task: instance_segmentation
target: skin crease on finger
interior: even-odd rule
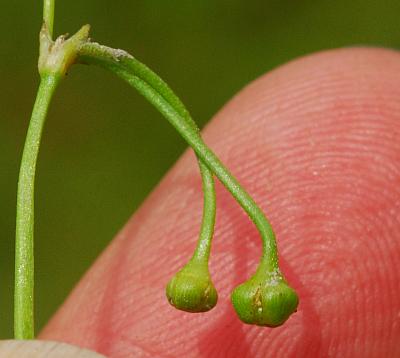
[[[193,152],[186,152],[87,273],[42,333],[40,338],[60,340],[92,349],[112,357],[400,357],[400,54],[391,50],[356,48],[323,52],[290,62],[253,82],[232,99],[214,118],[204,132],[204,139],[262,207],[276,232],[282,270],[301,298],[298,310],[283,326],[273,329],[247,325],[240,322],[230,304],[230,291],[254,272],[261,253],[260,237],[250,221],[222,186],[217,184],[217,223],[211,256],[210,271],[219,294],[219,301],[215,309],[207,313],[193,314],[177,311],[165,299],[165,285],[175,272],[186,263],[194,249],[200,223],[202,206],[201,182]]]

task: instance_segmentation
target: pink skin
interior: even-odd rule
[[[217,222],[210,269],[220,298],[216,308],[205,314],[193,314],[177,311],[169,305],[165,297],[165,285],[171,277],[189,258],[194,248],[200,223],[202,206],[201,182],[193,152],[186,153],[178,162],[87,273],[42,333],[40,338],[60,340],[92,349],[112,357],[390,357],[400,356],[400,56],[394,51],[375,49],[343,49],[316,54],[290,63],[258,79],[243,90],[218,113],[204,132],[204,139],[263,208],[276,231],[282,270],[300,296],[299,310],[283,326],[273,329],[245,325],[239,321],[230,303],[230,291],[254,272],[260,255],[260,240],[256,230],[236,203],[221,185],[217,183]]]

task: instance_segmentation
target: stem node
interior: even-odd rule
[[[38,67],[41,76],[52,73],[59,77],[63,77],[71,65],[75,62],[79,49],[83,43],[87,42],[89,38],[90,25],[85,25],[76,33],[71,37],[67,39],[68,34],[59,36],[54,42],[51,38],[47,23],[44,22],[40,34],[40,51]]]

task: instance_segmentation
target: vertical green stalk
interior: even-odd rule
[[[17,203],[15,270],[14,315],[14,334],[16,339],[30,339],[34,337],[34,244],[33,240],[34,232],[34,186],[36,165],[42,132],[51,99],[59,82],[75,59],[80,45],[88,39],[89,26],[84,26],[68,40],[65,36],[60,36],[56,41],[52,42],[51,35],[54,13],[54,1],[45,1],[44,8],[44,24],[40,33],[40,51],[38,67],[41,79],[28,130],[21,162],[18,186]]]
[[[55,1],[56,0],[44,0],[43,3],[43,21],[46,25],[50,38],[52,38],[53,34],[54,19]]]
[[[16,339],[32,339],[34,336],[34,310],[33,306],[34,302],[34,244],[33,240],[34,232],[34,188],[36,164],[43,127],[51,99],[59,81],[59,76],[50,74],[42,76],[33,110],[23,152],[18,183],[17,208],[16,231],[15,266],[14,321],[14,335]]]

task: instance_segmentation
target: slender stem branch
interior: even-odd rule
[[[81,62],[96,64],[116,74],[136,89],[164,115],[194,150],[197,155],[218,178],[234,197],[246,212],[259,230],[263,243],[263,253],[258,270],[278,271],[278,260],[275,236],[271,226],[262,211],[255,202],[217,157],[207,146],[202,139],[198,131],[177,112],[171,104],[169,98],[169,89],[161,79],[146,66],[135,59],[124,51],[112,49],[95,43],[85,43],[80,48],[79,53]]]
[[[199,238],[193,257],[195,259],[208,263],[211,247],[212,239],[214,231],[216,211],[216,199],[214,179],[212,171],[204,164],[200,158],[196,155],[202,179],[202,187],[204,195],[203,209],[203,213],[200,231]],[[135,70],[145,76],[150,83],[157,87],[160,93],[170,105],[186,122],[195,132],[199,133],[199,129],[197,125],[184,105],[166,83],[151,71],[143,64],[137,61]]]
[[[55,0],[44,0],[43,3],[43,21],[46,25],[46,26],[51,39],[53,35],[54,18]]]
[[[209,257],[214,230],[216,210],[216,203],[214,183],[213,173],[202,161],[196,154],[202,178],[202,184],[204,196],[203,210],[203,214],[198,243],[195,251],[193,257],[207,262]],[[182,119],[194,132],[199,133],[199,128],[182,102],[162,79],[153,72],[149,70],[147,66],[135,60],[131,63],[134,68],[133,70],[145,78],[147,82],[152,84],[173,109],[177,113],[182,117]],[[117,50],[116,54],[123,54],[133,60],[130,55],[123,51]],[[106,50],[110,49],[96,44],[96,46]],[[80,49],[87,45],[85,43]]]
[[[34,336],[34,314],[33,310],[34,272],[33,241],[34,231],[34,185],[36,164],[43,127],[51,99],[59,81],[59,77],[54,75],[47,75],[42,77],[35,102],[25,143],[20,169],[17,200],[16,238],[15,259],[15,273],[14,334],[16,339],[32,339]]]
[[[214,179],[212,173],[199,157],[198,158],[199,165],[202,178],[202,186],[204,195],[203,214],[199,238],[197,246],[192,258],[209,263],[208,262],[211,248],[211,244],[214,231],[216,211],[216,204]]]

